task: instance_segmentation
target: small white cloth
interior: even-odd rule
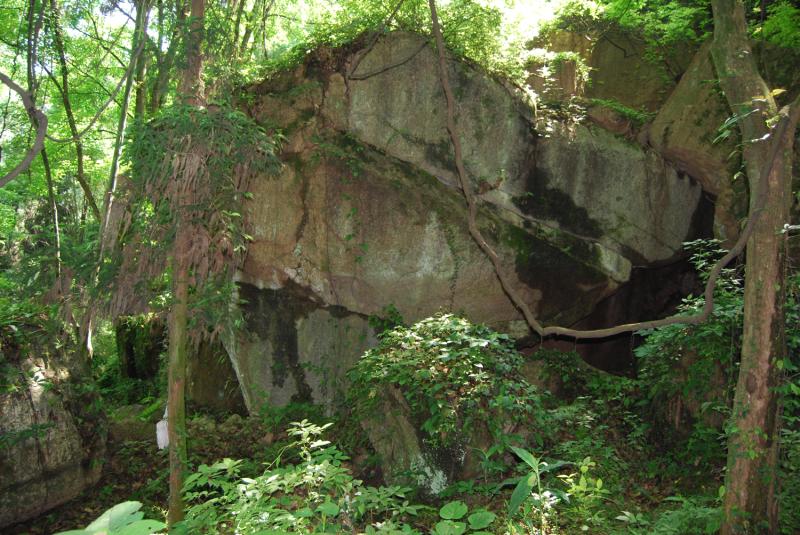
[[[167,420],[168,416],[168,411],[166,408],[164,414],[160,421],[156,423],[156,436],[158,449],[164,449],[168,447],[169,443]]]

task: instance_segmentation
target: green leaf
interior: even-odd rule
[[[340,510],[339,506],[332,502],[327,501],[317,507],[317,511],[327,516],[335,517],[334,516],[338,515]]]
[[[468,508],[462,501],[453,501],[444,505],[439,512],[440,517],[446,520],[457,520],[463,517],[468,512]]]
[[[444,520],[439,522],[435,526],[435,535],[461,535],[466,532],[466,524],[462,522],[454,522],[450,520]]]
[[[513,446],[511,448],[517,456],[521,459],[532,468],[537,471],[539,462],[531,453],[524,449]]]
[[[142,503],[135,501],[128,501],[116,505],[106,511],[86,528],[86,532],[97,533],[102,531],[111,532],[121,527],[132,523],[142,519],[144,514],[137,511],[142,507]]]
[[[519,507],[530,495],[533,487],[529,482],[530,478],[526,477],[522,477],[512,493],[509,503],[509,507],[508,509],[509,515],[513,515]]]
[[[484,510],[480,510],[475,512],[468,517],[469,525],[471,529],[476,530],[482,529],[487,527],[495,520],[496,516],[495,514],[489,511]]]
[[[149,535],[164,530],[167,526],[162,522],[144,519],[134,522],[118,530],[112,532],[113,535]]]
[[[551,463],[541,463],[539,470],[540,474],[548,473],[559,469],[565,466],[575,464],[567,461],[563,461],[559,460],[560,461],[555,461]]]

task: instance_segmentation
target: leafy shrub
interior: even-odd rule
[[[743,292],[742,279],[736,271],[726,268],[718,281],[715,293],[715,308],[708,320],[698,325],[675,325],[643,333],[646,341],[634,351],[639,361],[639,382],[644,397],[651,406],[658,408],[667,407],[672,400],[679,400],[674,414],[659,413],[654,418],[678,422],[689,413],[691,429],[688,436],[678,437],[686,440],[681,458],[686,461],[723,463],[725,454],[724,437],[721,432],[732,394],[740,349],[741,326],[743,321]],[[722,253],[717,241],[699,240],[685,244],[692,253],[691,259],[703,279],[713,263]],[[703,297],[687,297],[680,308],[682,313],[697,314],[703,306]]]
[[[349,373],[352,384],[349,394],[356,414],[364,419],[372,415],[384,389],[392,386],[402,393],[423,433],[425,441],[435,447],[457,446],[480,425],[488,425],[488,430],[496,441],[507,441],[507,431],[516,424],[524,424],[534,429],[541,401],[536,389],[519,374],[524,359],[516,350],[510,337],[451,314],[439,314],[407,328],[401,327],[385,332],[378,347],[367,352]]]
[[[680,504],[680,508],[668,510],[662,513],[644,530],[631,530],[635,534],[660,535],[692,535],[713,534],[718,532],[722,522],[722,511],[720,507],[710,503],[706,500],[676,496],[667,498],[668,502],[676,502]]]
[[[766,40],[781,47],[800,49],[800,8],[786,0],[782,0],[772,4],[767,7],[767,12],[768,16],[764,21],[761,33]]]
[[[176,527],[178,533],[250,533],[277,534],[323,532],[336,533],[353,532],[355,526],[366,526],[366,533],[392,533],[404,529],[403,533],[416,533],[404,522],[407,518],[416,516],[427,507],[411,504],[407,496],[411,489],[403,487],[369,487],[353,477],[345,465],[349,458],[320,436],[331,424],[320,426],[304,420],[292,423],[288,434],[296,440],[282,450],[263,474],[254,478],[241,477],[241,461],[226,459],[211,465],[201,465],[196,472],[187,478],[184,487],[184,495],[188,505],[185,520]],[[300,458],[297,464],[282,464],[282,457],[285,452],[294,453]]]
[[[789,356],[778,363],[783,373],[783,380],[778,389],[782,398],[783,407],[780,451],[781,455],[779,466],[779,508],[782,533],[788,534],[795,533],[800,525],[800,274],[794,273],[787,282],[786,329],[787,344],[789,348]]]

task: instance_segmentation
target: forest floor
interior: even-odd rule
[[[105,466],[100,481],[75,499],[33,520],[6,528],[8,535],[43,535],[85,527],[109,508],[122,501],[135,500],[143,503],[146,518],[162,519],[166,512],[168,481],[168,461],[166,450],[157,450],[154,432],[152,438],[144,440],[109,440]],[[196,415],[189,419],[190,463],[194,469],[201,464],[210,464],[224,458],[241,459],[249,466],[248,472],[257,473],[278,456],[290,441],[285,430],[289,421],[306,416],[302,414],[283,414],[278,417],[245,417],[229,415]],[[659,477],[647,478],[644,467],[640,466],[634,473],[629,472],[624,495],[615,495],[615,501],[623,502],[625,508],[641,511],[656,510],[666,497],[679,492],[675,482]],[[356,443],[347,448],[356,461],[346,463],[356,477],[376,486],[382,483],[379,470],[366,459],[370,453]],[[486,496],[471,493],[467,488],[459,497],[472,505],[503,510],[505,501],[501,496]],[[615,433],[617,439],[613,449],[625,448],[626,437]],[[331,438],[336,441],[340,434],[334,426]],[[503,504],[494,503],[500,497]],[[552,533],[571,533],[560,530]],[[623,509],[616,504],[614,510]],[[602,457],[602,451],[595,452]]]

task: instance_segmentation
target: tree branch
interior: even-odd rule
[[[0,81],[19,95],[28,114],[32,122],[36,127],[36,137],[33,145],[29,148],[23,161],[0,179],[0,187],[3,187],[28,168],[36,156],[40,153],[43,148],[47,129],[47,117],[41,110],[36,108],[33,101],[32,95],[26,91],[5,74],[0,71]]]
[[[69,76],[63,34],[61,26],[61,12],[57,0],[50,0],[53,34],[53,41],[57,52],[60,65],[62,82],[61,86],[57,86],[61,95],[70,130],[75,144],[77,168],[76,177],[84,193],[85,199],[97,221],[100,221],[101,215],[85,173],[84,162],[84,148],[77,127],[69,92]]]
[[[106,102],[100,107],[86,127],[69,138],[58,138],[48,135],[47,138],[51,141],[58,143],[68,143],[77,141],[85,135],[96,123],[111,103],[114,102],[125,81],[130,77],[140,55],[144,47],[145,42],[143,39],[139,44],[130,60],[129,65],[123,76],[119,81]]]
[[[376,30],[370,40],[366,48],[356,56],[351,67],[349,68],[347,76],[348,79],[366,79],[364,78],[354,78],[353,76],[365,56],[372,50],[381,34],[382,33]],[[405,0],[399,0],[391,12],[382,25],[381,30],[385,32],[391,22],[397,14],[402,6]],[[415,53],[406,60],[407,61],[414,57],[417,54]],[[432,14],[436,10],[432,6]]]

